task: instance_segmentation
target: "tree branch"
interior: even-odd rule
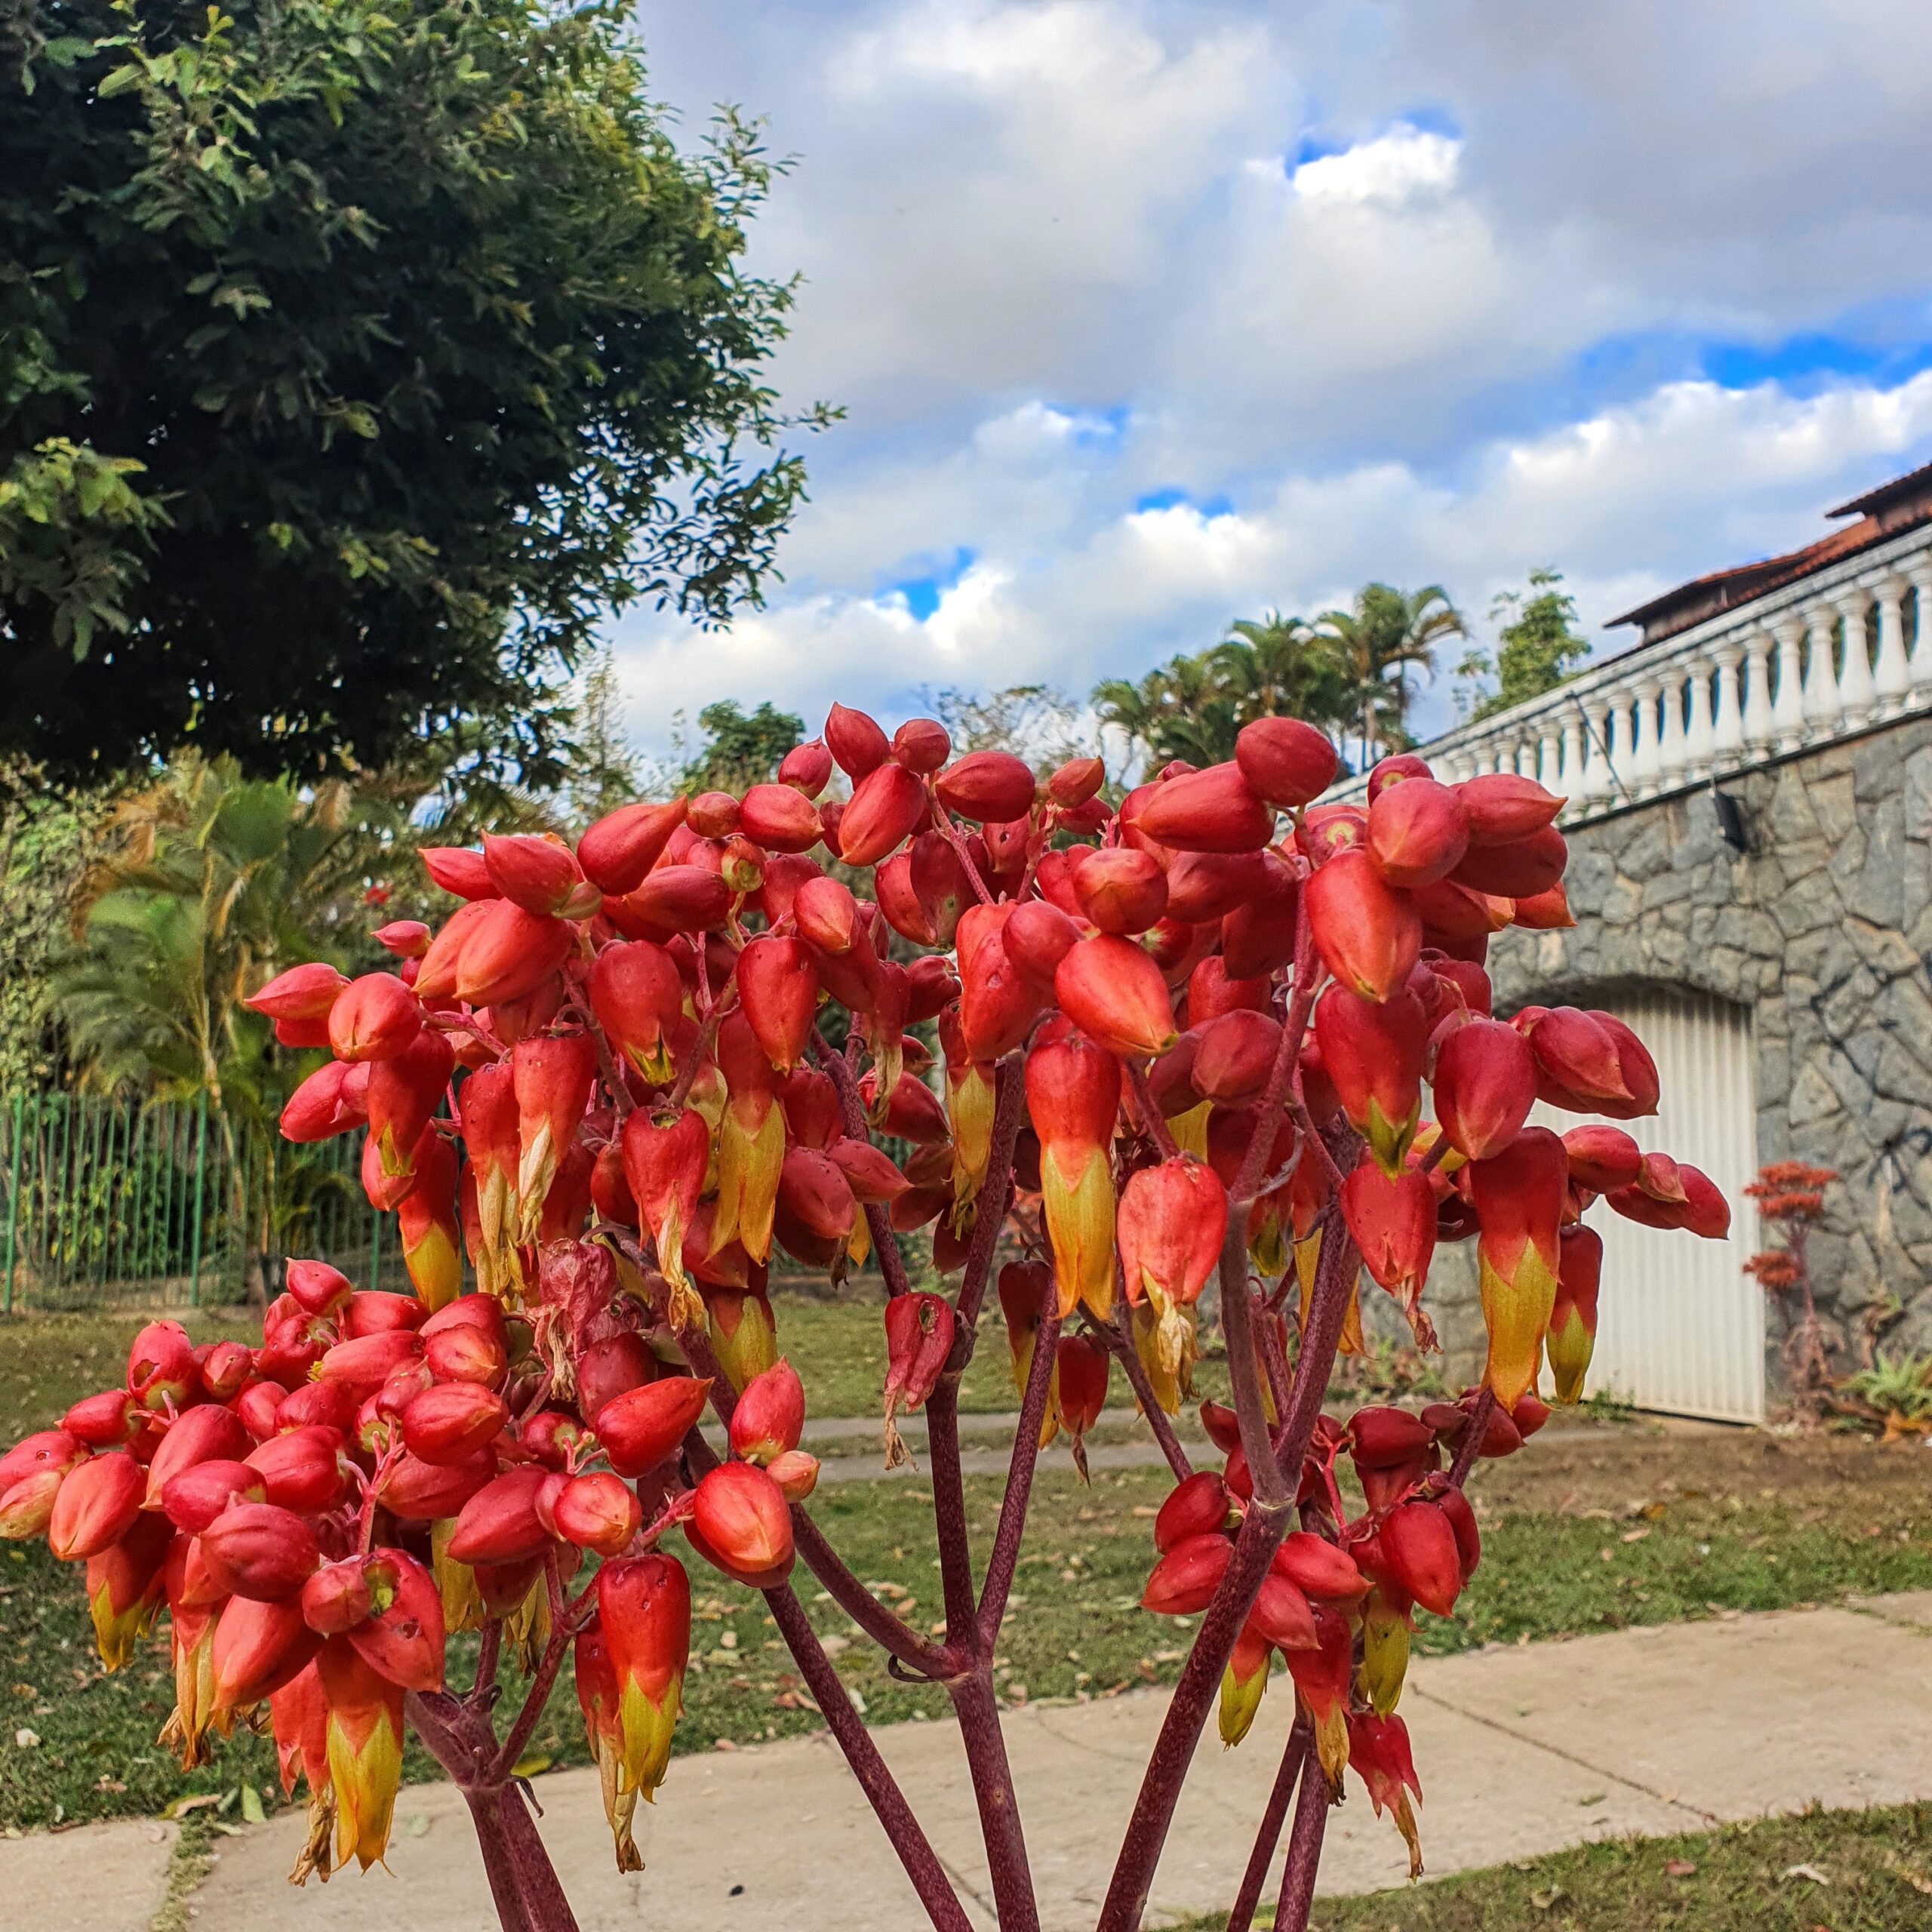
[[[1038,1932],[1040,1919],[1021,1821],[986,1659],[974,1672],[949,1687],[970,1767],[994,1892],[995,1910],[1001,1932]]]

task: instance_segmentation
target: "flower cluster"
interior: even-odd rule
[[[1601,1241],[1581,1217],[1594,1200],[1648,1226],[1721,1234],[1728,1210],[1708,1178],[1604,1123],[1656,1111],[1655,1066],[1614,1015],[1564,1006],[1493,1016],[1485,949],[1503,927],[1567,924],[1558,798],[1508,774],[1443,785],[1407,755],[1377,766],[1364,806],[1317,804],[1337,766],[1321,734],[1282,718],[1249,724],[1226,764],[1169,767],[1110,805],[1097,759],[1036,774],[1001,751],[954,758],[942,727],[915,719],[895,734],[838,706],[768,784],[617,810],[577,841],[521,835],[424,854],[431,878],[460,903],[438,928],[397,921],[376,933],[397,968],[348,980],[325,964],[295,967],[253,997],[287,1048],[328,1051],[281,1118],[292,1141],[358,1132],[368,1197],[398,1220],[414,1297],[362,1291],[320,1262],[291,1262],[257,1346],[196,1347],[171,1323],[143,1331],[124,1380],[0,1459],[0,1530],[84,1563],[103,1660],[115,1666],[165,1606],[176,1662],[171,1740],[192,1764],[217,1734],[266,1709],[288,1783],[306,1777],[315,1824],[304,1869],[383,1855],[407,1718],[478,1788],[503,1780],[568,1652],[623,1869],[637,1864],[631,1820],[665,1774],[690,1636],[690,1586],[673,1543],[783,1607],[795,1554],[881,1642],[964,1701],[986,1680],[1038,1447],[1063,1430],[1078,1454],[1118,1364],[1181,1480],[1158,1518],[1148,1609],[1215,1614],[1224,1737],[1245,1734],[1278,1651],[1332,1782],[1350,1761],[1413,1840],[1414,1768],[1396,1707],[1414,1609],[1447,1616],[1478,1553],[1461,1478],[1474,1455],[1508,1454],[1540,1423],[1543,1360],[1558,1401],[1579,1397],[1595,1333]],[[1023,1415],[999,1536],[977,1608],[958,1511],[940,1510],[949,1613],[943,1644],[907,1630],[831,1555],[804,1508],[818,1471],[800,1445],[807,1394],[780,1349],[766,1281],[775,1248],[835,1276],[875,1255],[888,1286],[884,1426],[930,1403],[938,1443],[991,1286],[1003,1314]],[[1335,1350],[1360,1346],[1358,1273],[1389,1294],[1432,1346],[1423,1293],[1438,1242],[1477,1241],[1489,1356],[1480,1389],[1420,1415],[1370,1408],[1339,1426],[1318,1414]],[[1203,1413],[1225,1467],[1195,1473],[1167,1420],[1190,1393],[1201,1295],[1217,1281],[1235,1401]],[[537,1686],[506,1740],[481,1731],[500,1644],[521,1645]],[[460,1697],[444,1681],[446,1632],[484,1632],[477,1687]],[[928,1229],[935,1291],[912,1287],[897,1242]],[[1528,1121],[1536,1102],[1604,1118],[1562,1134]],[[1335,1476],[1346,1454],[1367,1503],[1351,1517]],[[810,1626],[780,1619],[811,1678]],[[1157,1857],[1162,1819],[1122,1855]]]

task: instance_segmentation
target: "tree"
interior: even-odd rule
[[[66,1058],[53,983],[57,966],[72,952],[76,896],[97,854],[97,829],[105,807],[99,795],[47,786],[36,773],[17,771],[0,774],[0,901],[5,907],[5,924],[0,924],[0,1095],[43,1087],[58,1077]]]
[[[703,747],[685,768],[678,788],[692,792],[723,789],[741,792],[748,786],[770,781],[786,753],[801,741],[804,728],[801,717],[777,710],[768,701],[761,702],[755,711],[747,715],[735,700],[724,700],[706,706],[699,714],[699,724],[706,737]]]
[[[1005,749],[1023,758],[1038,768],[1051,768],[1074,758],[1091,755],[1091,733],[1075,700],[1053,686],[1027,683],[985,692],[949,688],[921,690],[920,700],[949,732],[955,754],[982,749]]]
[[[838,824],[846,877],[872,886],[869,920],[829,875],[763,900],[675,860],[614,900],[624,841],[559,850],[538,840],[494,848],[488,882],[515,897],[486,899],[411,983],[332,995],[354,1001],[353,1061],[329,1061],[306,1084],[291,1121],[306,1136],[370,1127],[423,1314],[393,1309],[379,1332],[333,1270],[291,1263],[290,1296],[270,1310],[261,1355],[198,1364],[183,1330],[143,1333],[123,1391],[158,1435],[196,1395],[234,1404],[170,1455],[168,1513],[192,1509],[203,1563],[168,1561],[171,1529],[140,1508],[146,1470],[71,1436],[37,1435],[0,1462],[0,1506],[13,1532],[87,1560],[97,1629],[110,1662],[130,1654],[165,1601],[192,1664],[202,1642],[226,1687],[218,1712],[191,1669],[166,1735],[193,1761],[207,1727],[254,1712],[312,1791],[309,1844],[294,1876],[386,1850],[406,1725],[462,1791],[506,1932],[574,1932],[575,1921],[516,1774],[567,1665],[574,1669],[620,1872],[640,1865],[635,1815],[672,1772],[654,1829],[675,1829],[679,1775],[669,1760],[693,1632],[690,1564],[758,1592],[940,1932],[968,1932],[968,1908],[807,1610],[801,1567],[895,1675],[931,1686],[953,1706],[1003,1932],[1040,1932],[995,1682],[1043,1444],[1060,1432],[1080,1444],[1118,1372],[1177,1481],[1151,1527],[1142,1611],[1183,1618],[1189,1651],[1129,1817],[1097,1932],[1136,1932],[1208,1713],[1237,1746],[1266,1722],[1281,1765],[1236,1890],[1228,1932],[1248,1932],[1298,1782],[1277,1932],[1304,1932],[1329,1810],[1352,1767],[1420,1868],[1411,1791],[1420,1789],[1398,1706],[1417,1615],[1448,1616],[1476,1567],[1481,1534],[1463,1491],[1479,1456],[1509,1454],[1545,1419],[1545,1355],[1559,1402],[1579,1398],[1592,1357],[1601,1238],[1599,1200],[1641,1226],[1720,1235],[1729,1211],[1708,1177],[1605,1127],[1572,1148],[1527,1121],[1536,1099],[1577,1114],[1655,1112],[1657,1072],[1640,1041],[1609,1016],[1536,1008],[1508,1024],[1469,1018],[1489,1003],[1480,965],[1417,970],[1420,917],[1364,847],[1307,869],[1284,931],[1278,874],[1245,862],[1277,829],[1223,786],[1155,787],[1139,828],[1150,848],[1092,877],[1085,861],[1044,883],[1134,929],[1159,921],[1165,889],[1149,891],[1171,852],[1232,903],[1225,923],[1192,931],[1228,951],[1194,983],[1260,983],[1247,1037],[1266,1035],[1251,1080],[1178,1037],[1160,958],[1046,911],[1025,929],[1011,900],[1043,886],[1041,858],[1061,826],[1052,785],[983,753],[971,770],[877,767]],[[801,1444],[808,1397],[763,1293],[774,1246],[833,1276],[868,1251],[878,1258],[894,1419],[923,1407],[941,1615],[930,1624],[842,1561],[809,1503],[819,1465]],[[1322,1414],[1364,1269],[1400,1303],[1420,1343],[1438,1226],[1481,1247],[1489,1352],[1479,1385],[1417,1416],[1383,1407]],[[977,1547],[963,1485],[958,1386],[974,1349],[1006,1342],[1021,1393],[992,1534]],[[347,1447],[323,1451],[284,1503],[238,1501],[212,1468],[191,1494],[176,1487],[195,1449],[214,1460],[318,1412],[357,1417]],[[1171,1421],[1189,1392],[1204,1287],[1218,1280],[1230,1404],[1203,1411],[1211,1445],[1182,1440]],[[1514,896],[1555,883],[1550,853],[1534,839],[1484,848],[1484,877]],[[909,1014],[932,1015],[945,1052],[944,1105],[906,1063]],[[458,1051],[472,1070],[448,1133],[431,1118]],[[894,1237],[930,1226],[930,1271],[909,1272]],[[125,1429],[129,1403],[109,1391],[72,1415]],[[961,933],[895,968],[884,940]],[[1275,768],[1281,803],[1306,801],[1306,759]],[[817,1026],[822,1001],[844,1008],[851,1030],[832,1050]],[[786,844],[809,829],[794,807],[762,801]],[[1065,808],[1118,856],[1123,828]],[[1016,828],[977,849],[957,817]],[[1293,1079],[1312,1026],[1324,1078]],[[446,1629],[477,1628],[459,1669]],[[505,1655],[521,1650],[523,1684],[499,1682]]]
[[[591,662],[583,678],[572,709],[570,731],[571,743],[566,792],[571,816],[580,828],[638,797],[641,782],[641,761],[623,727],[620,707],[621,696],[614,655],[607,648]]]
[[[1430,586],[1410,593],[1378,582],[1364,586],[1347,611],[1331,610],[1317,620],[1318,629],[1334,638],[1352,688],[1352,718],[1363,770],[1381,754],[1411,746],[1406,723],[1411,694],[1407,673],[1414,666],[1432,674],[1435,649],[1440,641],[1466,635],[1465,621],[1441,586]]]
[[[1226,641],[1196,656],[1178,656],[1135,683],[1124,680],[1103,681],[1092,694],[1100,721],[1121,731],[1153,770],[1177,758],[1203,766],[1232,758],[1235,738],[1242,726],[1262,715],[1294,715],[1338,735],[1351,713],[1352,694],[1334,638],[1297,618],[1270,612],[1261,620],[1234,622]]]
[[[1491,605],[1491,621],[1500,626],[1494,657],[1478,648],[1466,654],[1457,667],[1457,709],[1467,721],[1475,722],[1550,691],[1566,681],[1589,654],[1589,643],[1574,628],[1577,614],[1574,598],[1561,589],[1561,572],[1546,568],[1531,570],[1527,590],[1500,592]]]
[[[771,174],[753,129],[726,114],[695,156],[673,146],[617,0],[558,10],[534,0],[241,0],[225,11],[180,0],[16,0],[0,12],[0,749],[85,774],[140,764],[184,743],[259,773],[325,776],[342,752],[369,768],[468,717],[491,720],[487,755],[541,783],[558,776],[557,685],[610,609],[645,598],[715,623],[759,592],[804,481],[764,373],[793,291],[742,272],[746,229]]]

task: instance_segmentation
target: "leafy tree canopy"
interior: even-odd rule
[[[695,157],[672,144],[617,0],[560,11],[534,0],[239,0],[225,10],[162,0],[12,0],[0,11],[0,748],[72,775],[142,764],[184,743],[261,772],[323,776],[343,750],[366,769],[464,718],[488,720],[480,752],[554,781],[560,676],[607,610],[643,598],[715,622],[758,591],[804,479],[764,374],[792,291],[740,272],[746,227],[770,173],[753,131],[728,115]]]
[[[1561,589],[1562,574],[1552,568],[1532,570],[1526,590],[1501,592],[1493,602],[1490,617],[1499,626],[1494,656],[1478,648],[1467,653],[1457,668],[1459,710],[1468,721],[1477,721],[1546,693],[1566,681],[1589,653],[1587,641],[1575,629],[1577,613],[1574,599]]]
[[[1137,681],[1109,679],[1095,688],[1094,701],[1101,721],[1120,729],[1153,768],[1177,758],[1201,766],[1230,758],[1239,729],[1257,717],[1294,715],[1340,739],[1358,714],[1357,692],[1341,640],[1330,626],[1271,611],[1260,619],[1234,622],[1226,639],[1200,654],[1178,656]]]
[[[700,712],[698,722],[706,738],[703,749],[685,766],[677,788],[694,793],[714,789],[743,792],[749,785],[770,781],[784,755],[802,740],[804,721],[798,715],[778,711],[767,700],[747,715],[735,700],[724,700],[708,705]]]

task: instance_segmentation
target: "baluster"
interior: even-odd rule
[[[1838,722],[1839,711],[1838,690],[1834,660],[1836,612],[1829,603],[1820,602],[1807,611],[1808,627],[1806,670],[1804,691],[1804,714],[1808,734],[1816,740],[1829,735]]]
[[[1914,635],[1909,664],[1914,700],[1921,703],[1932,697],[1932,563],[1921,562],[1911,569],[1908,574],[1915,593]]]
[[[1537,769],[1535,742],[1526,737],[1517,740],[1513,761],[1513,768],[1519,776],[1534,780]]]
[[[1688,763],[1688,748],[1684,718],[1684,667],[1681,663],[1663,672],[1661,681],[1661,729],[1657,767],[1660,787],[1668,787],[1681,780]]]
[[[1778,651],[1778,669],[1773,721],[1777,734],[1777,749],[1781,753],[1796,750],[1803,742],[1805,715],[1802,690],[1801,650],[1804,632],[1803,620],[1794,613],[1780,618],[1773,628]]]
[[[1600,694],[1583,700],[1583,710],[1586,723],[1586,760],[1580,795],[1586,800],[1598,801],[1614,796],[1617,789],[1611,771],[1614,749],[1611,703],[1608,698]]]
[[[1656,790],[1660,771],[1657,701],[1660,685],[1655,676],[1642,675],[1632,681],[1635,704],[1635,737],[1628,781],[1632,792],[1639,797],[1647,796]]]
[[[1715,669],[1714,715],[1712,721],[1709,756],[1712,768],[1733,761],[1744,743],[1745,728],[1740,701],[1739,666],[1744,662],[1747,646],[1743,640],[1727,640],[1713,645],[1711,657]],[[1758,654],[1761,660],[1761,645]]]
[[[1742,722],[1743,744],[1755,747],[1769,745],[1774,733],[1771,691],[1771,666],[1769,654],[1773,640],[1767,632],[1754,631],[1745,641],[1747,677]]]
[[[1707,777],[1712,768],[1714,747],[1712,690],[1713,660],[1703,656],[1691,661],[1689,669],[1684,755],[1693,777]]]
[[[1560,760],[1556,783],[1553,789],[1574,802],[1583,792],[1585,764],[1583,734],[1581,722],[1573,709],[1564,716],[1561,729]]]
[[[1634,797],[1638,787],[1634,745],[1635,722],[1632,694],[1626,691],[1613,698],[1609,743],[1610,780],[1614,795],[1625,798]]]
[[[1865,590],[1855,586],[1837,596],[1833,601],[1842,623],[1843,651],[1838,691],[1844,728],[1859,730],[1870,721],[1876,702],[1866,616],[1869,600]]]
[[[1561,784],[1560,770],[1561,747],[1554,718],[1544,727],[1538,743],[1536,777],[1546,790],[1557,793]]]
[[[1875,598],[1877,615],[1877,660],[1874,675],[1874,688],[1881,718],[1895,717],[1905,706],[1910,687],[1910,672],[1906,652],[1902,601],[1908,587],[1905,579],[1895,576],[1886,578],[1878,586]]]

